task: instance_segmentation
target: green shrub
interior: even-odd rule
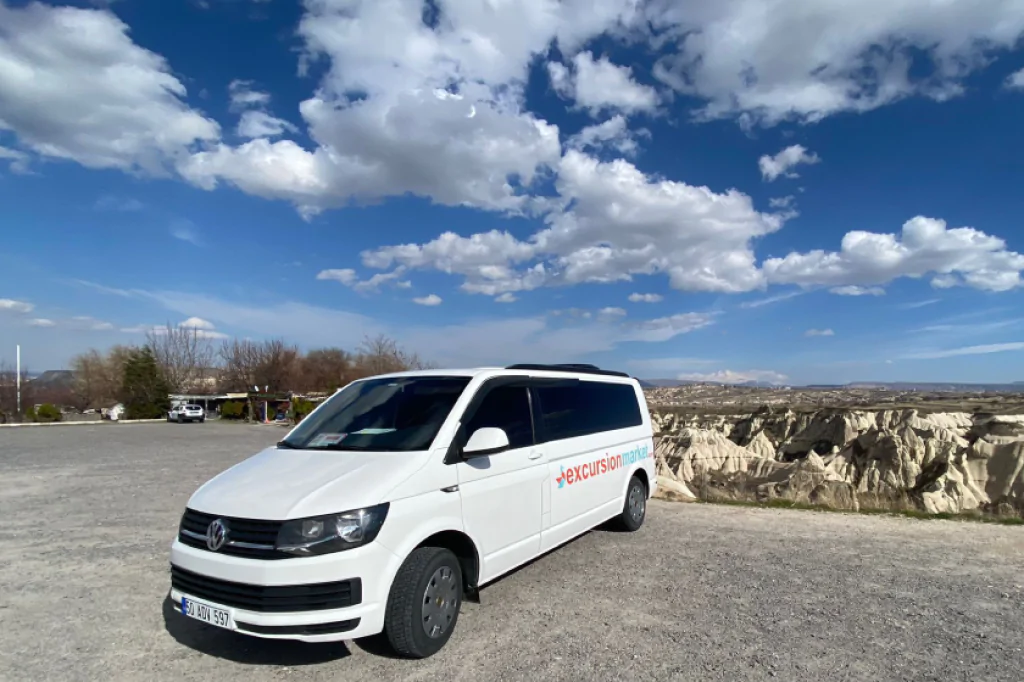
[[[293,398],[291,402],[291,416],[297,423],[307,416],[316,408],[317,404],[309,400],[298,398]]]
[[[59,408],[50,403],[46,403],[39,406],[35,416],[38,421],[44,423],[61,421],[62,417],[62,414]]]
[[[169,386],[159,367],[149,345],[131,352],[124,366],[121,393],[121,401],[125,407],[124,418],[128,420],[141,419],[151,419],[165,417],[170,409]]]
[[[238,401],[226,401],[221,407],[221,418],[228,419],[242,419],[245,413],[245,403]]]
[[[34,407],[29,407],[24,414],[24,422],[37,422],[37,415]]]

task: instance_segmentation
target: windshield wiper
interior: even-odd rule
[[[284,449],[303,449],[298,446],[291,443],[286,440],[281,440],[276,443],[276,447]]]

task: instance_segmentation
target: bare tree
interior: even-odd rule
[[[210,339],[202,330],[195,327],[172,326],[169,322],[166,327],[154,329],[146,333],[147,344],[151,349],[158,365],[173,392],[186,392],[202,390],[205,386],[206,380],[215,356],[213,345]]]
[[[309,351],[301,360],[301,374],[300,383],[303,390],[312,391],[331,391],[348,383],[355,377],[355,369],[352,356],[347,352],[338,348],[324,348]]]
[[[297,348],[279,340],[267,340],[260,342],[249,340],[230,339],[224,342],[219,351],[223,364],[222,373],[223,388],[230,390],[250,390],[256,386],[260,390],[281,391],[292,390],[295,386],[299,368],[299,352]]]
[[[107,360],[97,351],[93,349],[73,357],[70,364],[74,377],[74,389],[76,404],[81,410],[100,406],[109,396],[105,394],[107,368],[105,364]]]
[[[83,409],[103,407],[109,407],[118,401],[122,383],[125,363],[134,349],[129,346],[118,345],[110,348],[104,356],[94,349],[74,357],[70,364],[74,377],[74,393],[77,406]]]
[[[251,390],[256,382],[256,370],[259,355],[256,342],[246,339],[228,339],[223,342],[219,350],[222,365],[221,374],[221,390]]]
[[[300,353],[297,347],[290,345],[279,339],[264,340],[259,346],[260,360],[257,366],[256,385],[269,387],[270,391],[281,391],[292,390],[295,386],[299,364]]]
[[[394,339],[382,334],[375,337],[365,338],[359,349],[356,364],[362,375],[372,375],[426,368],[426,363],[420,359],[418,355],[410,353],[401,348]]]

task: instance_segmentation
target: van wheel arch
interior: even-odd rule
[[[478,549],[470,537],[461,531],[448,530],[436,533],[420,542],[414,549],[425,547],[441,547],[449,550],[458,558],[462,572],[464,585],[463,589],[466,600],[479,601],[479,586],[480,562]]]
[[[650,482],[647,471],[643,467],[639,467],[634,471],[633,471],[630,478],[637,477],[643,485],[647,496],[649,497],[651,489]]]

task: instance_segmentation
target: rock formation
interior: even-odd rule
[[[840,508],[919,509],[934,513],[956,513],[975,510],[1004,514],[1024,514],[1024,416],[958,412],[924,414],[915,409],[863,411],[833,408],[802,412],[765,408],[749,414],[707,415],[660,409],[652,407],[657,442],[656,451],[659,480],[667,496],[768,501],[776,498]]]

